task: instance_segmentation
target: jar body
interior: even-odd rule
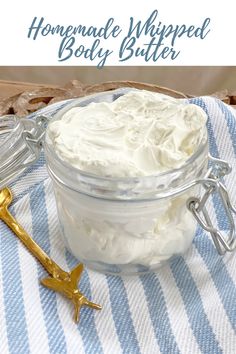
[[[74,191],[62,184],[53,178],[53,183],[57,206],[60,227],[66,246],[76,258],[89,267],[102,272],[111,273],[132,274],[142,272],[152,271],[163,265],[167,261],[174,256],[184,254],[191,244],[196,230],[196,221],[186,207],[186,202],[190,196],[197,194],[198,186],[172,197],[171,196],[158,200],[140,201],[134,200],[120,201],[108,200],[97,198]]]
[[[199,186],[195,181],[205,177],[208,167],[208,152],[207,129],[205,135],[196,153],[180,168],[171,170],[155,176],[148,176],[129,178],[107,178],[90,174],[75,168],[59,158],[55,153],[49,134],[46,133],[44,149],[48,170],[53,182],[59,221],[63,237],[68,248],[76,258],[89,267],[99,271],[118,274],[133,274],[141,272],[153,271],[175,256],[184,254],[191,244],[196,230],[196,221],[186,205],[188,198],[199,195]],[[98,94],[78,102],[80,106],[85,106],[90,103],[103,101],[111,102],[124,93],[123,90],[112,93]],[[53,120],[60,119],[69,107],[56,114]]]

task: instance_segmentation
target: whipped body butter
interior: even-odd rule
[[[124,90],[125,93],[90,96],[81,101],[81,106],[60,112],[48,126],[45,146],[48,169],[53,181],[60,223],[66,244],[73,254],[82,262],[94,269],[114,273],[134,273],[153,270],[173,256],[183,254],[191,244],[196,228],[196,222],[186,205],[189,197],[198,195],[199,187],[195,185],[188,187],[192,180],[203,178],[206,174],[208,161],[208,149],[206,123],[207,117],[204,111],[199,107],[161,94],[138,90]]]

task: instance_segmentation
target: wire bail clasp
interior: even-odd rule
[[[203,185],[205,192],[201,198],[193,197],[189,198],[187,202],[187,206],[190,211],[199,224],[203,229],[211,234],[214,244],[219,254],[222,255],[227,252],[231,252],[235,249],[236,245],[235,224],[233,214],[236,214],[236,210],[231,201],[227,190],[221,180],[227,174],[231,173],[231,167],[226,161],[214,158],[211,155],[209,158],[212,163],[212,166],[208,177],[200,181],[199,182]],[[213,225],[207,209],[206,204],[210,196],[215,195],[213,194],[217,193],[219,197],[225,213],[228,222],[229,228],[229,235],[224,235],[219,229]]]
[[[31,131],[27,131],[27,129],[24,133],[24,136],[25,140],[29,143],[29,147],[32,148],[32,146],[38,150],[40,151],[43,145],[43,142],[46,130],[49,120],[49,118],[45,116],[38,116],[35,121],[37,129],[33,134]]]

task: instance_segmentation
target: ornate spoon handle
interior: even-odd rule
[[[83,265],[81,264],[77,265],[71,272],[67,272],[61,269],[39,246],[20,225],[10,213],[8,207],[12,200],[12,192],[7,188],[0,191],[0,219],[5,222],[8,227],[12,230],[26,247],[39,261],[51,276],[51,277],[42,279],[41,283],[45,286],[55,291],[62,293],[73,302],[75,310],[74,318],[77,323],[79,319],[79,313],[81,306],[85,305],[95,309],[101,309],[101,306],[90,302],[79,290],[77,284],[81,276],[83,269]]]

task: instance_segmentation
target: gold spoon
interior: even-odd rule
[[[11,214],[8,210],[8,207],[12,201],[12,192],[7,188],[5,188],[0,191],[0,218],[17,236],[26,247],[39,261],[51,276],[47,278],[42,279],[41,282],[44,286],[61,293],[71,300],[74,305],[74,318],[75,322],[79,322],[79,314],[81,306],[85,305],[94,309],[100,310],[101,306],[91,302],[79,291],[77,283],[80,279],[83,269],[83,264],[78,264],[70,273],[63,270],[51,259],[25,231]]]

